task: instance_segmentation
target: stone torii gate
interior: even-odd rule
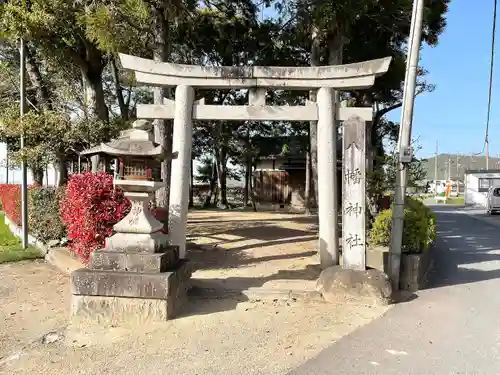
[[[336,172],[337,159],[336,148],[337,128],[335,122],[358,118],[363,122],[372,120],[373,108],[340,107],[335,101],[334,90],[366,89],[372,86],[376,77],[386,73],[391,61],[390,57],[346,65],[313,67],[264,67],[260,66],[230,67],[212,67],[158,62],[120,53],[122,68],[135,72],[137,83],[153,86],[175,87],[175,100],[165,98],[164,104],[159,105],[141,104],[137,105],[137,117],[141,119],[173,119],[173,152],[178,151],[178,158],[172,162],[168,232],[171,245],[179,246],[181,259],[186,255],[186,231],[192,143],[192,124],[194,120],[318,121],[317,149],[318,155],[319,242],[320,259],[322,268],[338,264],[338,212],[336,196],[337,177]],[[195,101],[193,88],[249,89],[249,104],[241,106],[206,105],[203,99]],[[267,89],[308,90],[318,90],[317,102],[306,101],[305,106],[268,106],[265,101]],[[364,270],[364,253],[362,266]]]

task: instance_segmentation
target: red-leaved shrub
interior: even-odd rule
[[[21,224],[21,184],[0,184],[0,200],[2,207],[2,209],[7,217],[13,222],[20,226]],[[35,185],[31,185],[27,187],[29,190],[37,186]]]
[[[14,222],[19,225],[21,225],[21,185],[17,184],[0,184],[0,200],[2,205],[2,209],[7,217]]]
[[[84,261],[88,261],[91,252],[104,246],[105,238],[111,236],[113,232],[113,225],[123,218],[130,209],[130,202],[124,196],[122,190],[113,186],[113,176],[104,172],[96,173],[87,172],[85,173],[72,175],[68,182],[65,194],[61,202],[60,210],[62,222],[66,226],[70,248]]]

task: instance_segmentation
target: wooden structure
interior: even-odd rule
[[[306,206],[305,198],[306,182],[306,167],[307,137],[294,136],[290,137],[257,137],[252,140],[253,147],[259,149],[259,155],[255,163],[256,168],[253,174],[254,201],[261,206],[270,206],[274,208],[290,209],[294,211],[303,211]],[[342,157],[341,148],[342,142],[339,138],[337,142],[337,186],[339,206],[341,202],[341,161]],[[311,191],[311,208],[316,208],[315,198]],[[282,149],[286,149],[286,154],[280,153]]]

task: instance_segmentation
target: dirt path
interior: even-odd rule
[[[0,265],[0,358],[21,349],[29,342],[38,338],[52,329],[67,324],[67,319],[69,287],[67,277],[43,261],[27,261]]]
[[[320,272],[317,251],[317,218],[313,216],[281,213],[232,211],[194,211],[189,214],[188,231],[188,239],[199,246],[191,246],[188,257],[196,262],[199,270],[192,276],[197,279],[222,281],[229,287],[240,289],[260,287],[268,289],[277,289],[314,290],[316,280]]]
[[[48,265],[41,262],[0,265],[0,317],[3,323],[0,327],[0,374],[39,374],[50,375],[103,374],[158,375],[167,373],[188,375],[253,374],[284,374],[315,355],[337,339],[383,314],[387,308],[335,305],[313,302],[305,304],[299,301],[245,301],[232,298],[219,300],[191,299],[183,316],[175,320],[155,325],[124,328],[66,327],[70,301],[66,276],[60,274]],[[52,330],[60,333],[49,338],[61,340],[48,344],[42,344],[40,338]]]

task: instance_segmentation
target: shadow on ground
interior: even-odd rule
[[[235,219],[231,221],[227,215],[221,215],[217,221],[215,215],[201,218],[190,219],[188,223],[188,258],[194,261],[196,269],[221,269],[236,268],[269,261],[293,259],[315,256],[317,252],[314,246],[305,245],[306,249],[302,247],[310,241],[317,241],[316,216],[281,215],[275,218],[268,214],[255,216],[250,213],[235,213]],[[265,251],[260,249],[274,247],[276,251]]]
[[[289,281],[313,281],[317,279],[321,270],[319,265],[312,265],[303,269],[295,270],[281,270],[272,275],[260,277],[235,277],[208,279],[194,279],[192,288],[189,293],[191,302],[184,311],[183,315],[203,314],[209,314],[234,309],[239,303],[249,301],[250,299],[258,301],[261,298],[270,300],[275,299],[305,300],[309,299],[319,301],[321,296],[313,291],[306,293],[294,293],[291,289],[287,294],[287,290],[259,289],[266,283],[270,281],[277,280],[285,284]],[[208,306],[203,306],[195,301],[209,299],[213,302]],[[255,295],[252,291],[256,290]],[[213,301],[219,301],[214,304]]]
[[[463,210],[458,210],[454,207],[432,206],[437,216],[437,230],[436,253],[434,259],[434,270],[430,276],[427,288],[433,288],[479,282],[499,278],[500,274],[500,228],[467,215]]]
[[[306,294],[314,292],[316,280],[321,272],[317,255],[317,217],[285,213],[213,211],[214,212],[191,212],[188,222],[188,258],[193,261],[195,271],[192,281],[193,287],[189,297],[195,303],[190,303],[186,311],[186,315],[205,314],[233,309],[240,303],[245,301],[259,299],[259,295],[265,295],[264,299],[281,299],[290,297],[287,291]],[[195,302],[200,299],[209,298],[212,302],[203,308]]]

